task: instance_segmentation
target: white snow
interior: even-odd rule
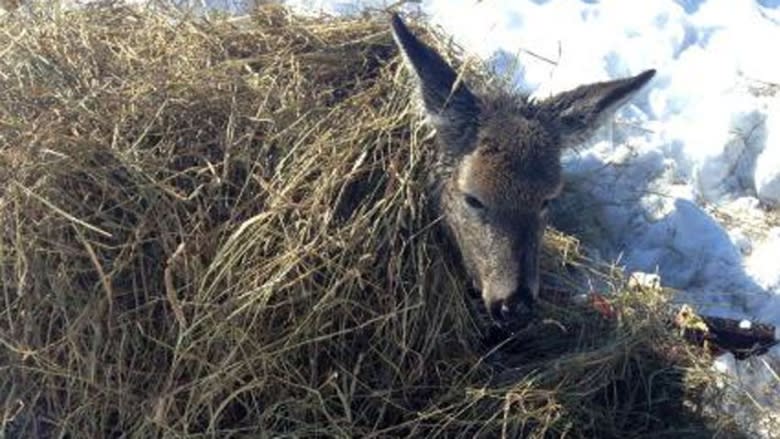
[[[300,13],[314,15],[320,14],[333,15],[346,15],[357,14],[368,9],[385,9],[398,1],[378,0],[286,0],[281,2],[295,9]]]
[[[768,204],[776,206],[780,206],[780,165],[780,100],[776,100],[773,104],[771,108],[767,110],[766,127],[773,127],[768,132],[764,149],[757,158],[755,174],[756,191],[759,198]]]
[[[762,288],[776,292],[780,290],[780,270],[778,266],[777,252],[780,247],[780,227],[775,227],[769,231],[767,238],[756,247],[747,259],[746,264],[746,268],[748,273],[756,282]],[[772,314],[776,320],[780,312],[780,308],[776,302],[774,308],[767,313],[768,318],[772,318]]]

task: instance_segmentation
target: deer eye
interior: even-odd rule
[[[467,205],[472,208],[477,210],[481,210],[485,208],[484,204],[478,199],[475,197],[471,195],[467,194],[464,195],[464,200]]]
[[[547,215],[550,205],[554,198],[543,199],[541,206],[540,211],[542,215]]]

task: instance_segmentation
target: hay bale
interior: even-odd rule
[[[3,224],[0,245],[0,383],[4,433],[12,437],[89,436],[373,436],[554,436],[613,437],[710,432],[708,424],[683,405],[706,383],[683,372],[704,370],[696,352],[667,330],[663,318],[664,293],[654,290],[613,296],[622,318],[608,322],[590,308],[542,304],[542,319],[507,342],[487,343],[489,329],[469,301],[468,280],[439,231],[429,200],[428,180],[433,146],[409,99],[410,88],[383,17],[317,20],[292,16],[285,9],[266,5],[250,19],[205,21],[128,8],[100,7],[64,13],[4,17],[0,27],[0,220]],[[577,292],[585,275],[617,293],[625,287],[620,272],[582,257],[574,239],[549,231],[543,261],[546,284]]]

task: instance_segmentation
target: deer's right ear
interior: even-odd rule
[[[417,76],[424,106],[430,119],[437,130],[437,134],[450,153],[457,156],[468,152],[476,142],[479,114],[479,106],[476,99],[469,89],[462,83],[456,84],[457,74],[435,50],[421,42],[406,26],[397,14],[393,14],[392,19],[393,36],[408,64]]]

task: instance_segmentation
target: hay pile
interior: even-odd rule
[[[636,437],[644,435],[710,434],[707,424],[682,402],[694,398],[706,379],[693,352],[666,330],[662,320],[663,292],[638,290],[613,299],[622,317],[610,322],[591,309],[542,304],[542,319],[507,344],[486,344],[488,330],[469,300],[468,283],[438,228],[427,185],[432,149],[429,130],[416,118],[408,81],[383,17],[335,20],[298,19],[279,7],[263,7],[252,19],[201,21],[124,8],[92,8],[75,12],[5,17],[0,25],[0,288],[0,436],[29,437],[282,436],[529,436]],[[575,289],[584,274],[617,291],[624,287],[619,274],[586,261],[572,239],[550,231],[544,260],[545,284]]]

